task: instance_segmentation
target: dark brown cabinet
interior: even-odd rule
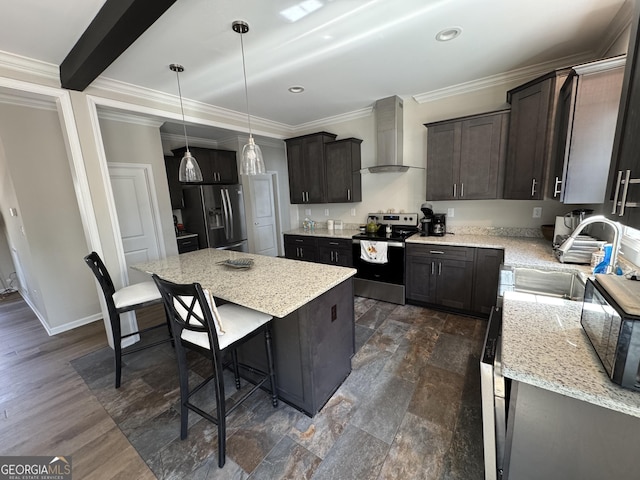
[[[472,311],[479,313],[489,315],[492,309],[496,304],[499,285],[500,267],[504,260],[504,250],[500,249],[476,248],[475,272],[473,285],[473,290]]]
[[[501,198],[504,179],[504,168],[509,110],[502,110],[496,112],[425,124],[428,129],[427,152],[427,200],[468,200]]]
[[[500,266],[504,258],[504,250],[498,249],[464,247],[436,244],[418,244],[406,243],[406,296],[409,303],[423,304],[480,316],[488,316],[497,299]]]
[[[195,234],[193,235],[177,237],[177,241],[178,253],[180,254],[197,250],[199,249],[198,236]]]
[[[472,304],[475,248],[442,246],[443,245],[420,245],[406,244],[406,283],[407,299],[440,306],[462,311],[472,311]]]
[[[327,203],[339,203],[360,202],[362,198],[361,175],[360,171],[361,167],[361,155],[360,146],[362,140],[354,138],[348,138],[325,143],[325,157],[327,177]]]
[[[552,72],[511,90],[507,94],[507,100],[511,105],[505,173],[504,199],[543,200],[554,149],[553,143],[556,113],[560,90],[571,69],[566,68]]]
[[[589,63],[574,67],[561,89],[556,124],[556,148],[553,173],[550,177],[550,195],[564,203],[577,204],[599,204],[604,202],[621,93],[625,60],[625,56],[621,56]]]
[[[285,258],[315,262],[317,261],[317,242],[315,237],[302,235],[284,235]]]
[[[353,265],[352,241],[348,239],[342,239],[322,237],[317,237],[317,261],[320,263],[350,267]]]
[[[286,140],[290,195],[291,204],[314,203],[327,203],[327,193],[326,188],[327,182],[325,158],[325,143],[335,140],[336,135],[325,132],[312,134]]]
[[[234,151],[200,148],[199,147],[190,147],[190,151],[195,158],[199,165],[203,176],[203,184],[235,184],[239,183],[237,165],[236,152]],[[173,150],[175,156],[181,159],[187,149],[183,147],[179,149]]]
[[[184,204],[183,201],[182,186],[179,180],[179,168],[181,160],[181,157],[175,157],[165,156],[164,158],[170,198],[172,210],[183,208]]]
[[[611,167],[609,172],[605,211],[612,219],[634,228],[640,229],[640,157],[638,153],[640,149],[640,73],[638,69],[640,65],[640,39],[638,35],[638,25],[640,17],[640,2],[635,2],[634,12],[623,82],[622,92],[615,133]]]

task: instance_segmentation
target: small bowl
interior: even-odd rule
[[[547,224],[548,225],[541,225],[541,231],[544,238],[549,241],[553,241],[554,235],[555,225],[551,225]]]

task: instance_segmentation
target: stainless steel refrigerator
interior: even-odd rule
[[[195,185],[183,186],[184,207],[182,211],[183,224],[188,232],[197,233],[200,248],[214,248],[241,251],[248,251],[247,233],[242,186],[238,185]]]

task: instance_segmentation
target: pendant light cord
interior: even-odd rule
[[[183,104],[179,76],[179,72],[176,68],[176,74],[178,87],[180,104],[182,117],[184,136],[185,136],[185,140],[186,150],[189,151],[188,141],[186,129],[185,117],[184,113]]]
[[[249,101],[246,72],[245,57],[243,41],[243,33],[240,33],[241,44],[242,60],[243,69],[244,83],[247,114],[250,139],[252,137],[252,133],[250,116],[249,109]]]

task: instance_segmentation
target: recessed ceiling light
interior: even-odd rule
[[[437,41],[446,42],[454,39],[461,35],[462,31],[462,27],[451,27],[439,31],[435,37]]]
[[[299,86],[299,85],[297,86],[292,86],[288,88],[289,92],[294,93],[301,93],[305,90],[303,86]]]

